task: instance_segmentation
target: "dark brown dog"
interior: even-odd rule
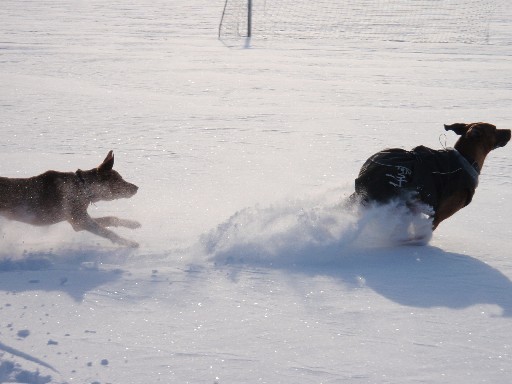
[[[138,187],[123,180],[119,173],[113,170],[114,160],[113,152],[110,151],[102,164],[96,168],[86,171],[78,170],[74,173],[66,172],[48,171],[40,175],[29,178],[10,178],[0,177],[0,215],[9,219],[39,226],[51,225],[63,221],[68,221],[76,232],[85,230],[124,246],[135,247],[139,246],[136,242],[122,238],[107,228],[121,226],[133,229],[140,227],[139,222],[111,217],[92,218],[87,211],[89,205],[102,200],[107,201],[122,198],[130,198],[137,192]]]
[[[390,149],[382,151],[369,158],[363,166],[355,183],[355,194],[350,198],[359,200],[364,204],[371,202],[386,203],[393,199],[400,199],[413,211],[421,210],[421,206],[429,206],[433,209],[431,213],[433,230],[443,221],[470,203],[478,183],[478,177],[486,157],[492,150],[506,145],[511,138],[511,131],[507,129],[497,129],[494,125],[486,123],[457,124],[445,125],[445,130],[451,130],[460,136],[453,149],[435,150],[420,146],[408,151],[401,149]]]

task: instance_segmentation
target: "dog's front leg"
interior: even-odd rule
[[[433,221],[433,230],[435,230],[440,223],[461,209],[466,205],[467,197],[467,192],[463,191],[458,191],[458,192],[441,201],[438,208],[435,213]]]
[[[139,222],[131,220],[123,219],[116,217],[112,216],[109,216],[105,217],[93,218],[93,220],[97,222],[100,225],[104,227],[125,227],[131,229],[135,229],[140,227],[141,225]]]
[[[73,227],[75,231],[85,230],[97,235],[108,239],[115,243],[125,246],[135,248],[139,246],[139,244],[133,241],[123,238],[112,231],[102,226],[87,214],[77,218],[73,218],[69,221]]]

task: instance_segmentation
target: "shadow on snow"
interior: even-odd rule
[[[78,302],[82,301],[86,293],[102,285],[119,279],[124,275],[121,269],[104,270],[97,267],[99,262],[112,261],[117,262],[124,259],[129,250],[121,249],[102,250],[101,248],[91,248],[87,249],[79,249],[61,250],[49,252],[31,252],[17,258],[10,258],[4,255],[0,255],[0,291],[15,293],[29,291],[64,292]]]
[[[329,277],[349,287],[367,287],[390,300],[401,305],[421,308],[442,307],[461,309],[480,304],[498,305],[502,310],[502,315],[508,317],[512,316],[512,281],[500,271],[477,259],[466,255],[448,252],[432,246],[419,247],[415,246],[407,246],[385,249],[343,250],[335,260],[331,257],[327,263],[315,263],[315,256],[332,250],[310,248],[306,252],[310,257],[310,262],[300,262],[292,261],[287,264],[282,261],[278,263],[266,263],[225,259],[222,264],[217,261],[217,266],[221,268],[238,267],[243,264],[289,271],[294,273],[311,277],[320,275]]]
[[[281,207],[251,208],[238,212],[225,222],[202,237],[201,244],[213,263],[221,268],[245,265],[284,270],[305,275],[325,275],[350,286],[366,286],[383,296],[399,304],[414,307],[446,307],[455,309],[464,308],[479,304],[495,304],[502,308],[504,316],[512,316],[512,281],[497,269],[471,256],[447,252],[433,246],[396,246],[403,243],[395,230],[404,222],[409,223],[428,240],[431,235],[431,223],[423,219],[412,217],[406,212],[400,212],[395,205],[377,206],[362,212],[353,212],[334,205],[319,205],[289,204]]]

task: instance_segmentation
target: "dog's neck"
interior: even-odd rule
[[[460,140],[455,144],[454,149],[458,151],[468,162],[477,172],[479,174],[480,174],[485,158],[485,154],[483,155],[473,148],[471,148],[464,143]]]
[[[85,178],[84,177],[85,172],[79,169],[75,172],[75,176],[76,175],[84,195],[88,201],[89,203],[93,203],[94,201],[92,192]]]

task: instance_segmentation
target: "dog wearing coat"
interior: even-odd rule
[[[60,172],[51,170],[37,176],[26,178],[12,178],[0,177],[0,215],[8,219],[22,222],[38,226],[45,226],[65,221],[69,222],[75,231],[85,230],[123,246],[138,247],[138,243],[121,237],[106,227],[120,226],[134,229],[140,227],[139,223],[135,221],[117,218],[112,216],[93,218],[88,214],[87,210],[90,204],[100,201],[108,201],[123,198],[129,198],[136,194],[138,187],[124,180],[119,173],[113,170],[114,160],[113,151],[110,151],[102,163],[97,167],[86,171],[78,170],[74,172]]]
[[[454,132],[460,136],[453,148],[438,150],[434,150],[420,145],[410,151],[396,148],[380,151],[369,158],[363,165],[355,182],[355,192],[351,197],[351,201],[358,200],[363,205],[373,202],[384,203],[397,199],[403,203],[413,212],[424,211],[425,204],[431,208],[429,214],[432,219],[432,229],[436,229],[440,223],[470,203],[478,183],[479,175],[488,154],[494,149],[505,146],[511,138],[511,129],[498,129],[492,124],[479,122],[470,124],[460,123],[445,125],[445,130]]]

